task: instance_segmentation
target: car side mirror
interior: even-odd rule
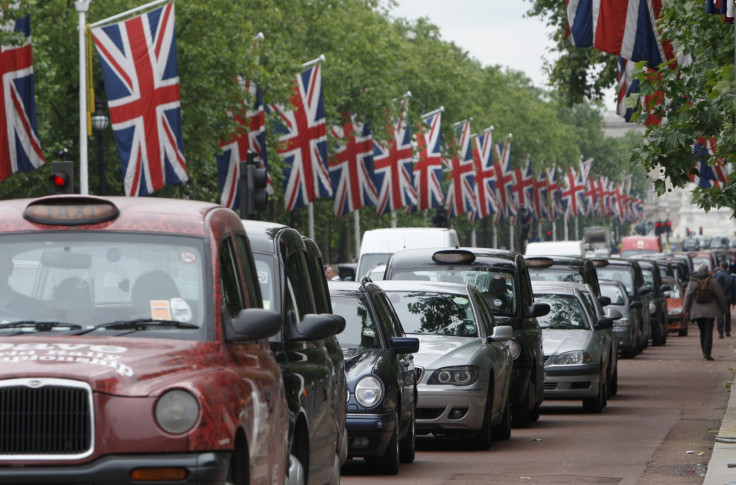
[[[621,312],[615,309],[611,308],[610,308],[606,310],[606,316],[614,321],[623,318],[623,316]]]
[[[345,330],[346,326],[346,322],[344,318],[340,315],[334,314],[323,314],[325,315],[329,315],[336,320],[337,328],[336,334],[340,334],[341,333]]]
[[[659,289],[660,292],[666,292],[671,290],[671,286],[667,284],[663,284],[665,285],[661,285]]]
[[[504,325],[494,327],[493,335],[488,337],[487,340],[489,343],[507,341],[513,339],[513,328],[510,326]]]
[[[390,340],[392,349],[398,354],[404,354],[415,353],[419,351],[419,339],[415,337],[392,337]]]
[[[301,321],[291,323],[286,329],[286,339],[290,341],[313,341],[325,339],[336,334],[338,329],[338,320],[335,315],[329,314],[305,314]]]
[[[282,324],[281,315],[271,310],[267,310],[259,308],[248,308],[240,311],[236,317],[230,323],[230,331],[226,332],[226,340],[229,342],[237,342],[262,339],[270,337],[274,335],[280,331]]]
[[[595,329],[598,330],[602,330],[611,329],[613,326],[613,319],[604,316],[599,318],[597,324],[596,322]]]
[[[601,296],[598,297],[598,300],[601,306],[605,307],[611,303],[611,299],[610,297],[601,295]]]
[[[534,302],[531,306],[527,308],[526,315],[528,317],[533,317],[533,318],[545,316],[550,312],[550,308],[549,304],[540,302]]]
[[[645,295],[649,294],[652,290],[651,286],[647,285],[645,285],[639,288],[639,295]]]
[[[631,309],[641,309],[643,306],[642,302],[640,301],[631,301],[630,306]]]

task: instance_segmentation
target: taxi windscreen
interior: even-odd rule
[[[48,331],[115,332],[126,332],[132,336],[201,339],[206,332],[204,323],[209,294],[205,292],[204,245],[202,239],[179,236],[66,231],[57,233],[33,233],[26,235],[9,235],[0,237],[0,335],[22,334],[27,332]]]

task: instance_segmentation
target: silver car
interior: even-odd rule
[[[512,371],[512,355],[509,346],[514,332],[510,326],[496,326],[492,312],[478,290],[463,284],[395,280],[376,282],[389,297],[407,335],[419,338],[420,350],[414,356],[417,381],[416,433],[471,438],[477,449],[489,449],[492,439],[509,439],[511,431],[509,388]]]
[[[600,413],[607,403],[608,391],[608,371],[611,365],[611,331],[614,320],[606,316],[596,316],[596,311],[583,293],[588,288],[584,285],[564,283],[533,282],[534,300],[550,304],[550,313],[538,319],[543,335],[543,342],[545,357],[545,400],[552,399],[582,400],[584,409],[589,412]]]

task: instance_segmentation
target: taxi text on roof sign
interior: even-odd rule
[[[119,214],[118,208],[111,202],[104,199],[92,197],[51,197],[37,200],[29,204],[24,211],[24,218],[32,222],[50,225],[81,225],[101,223],[116,218]]]

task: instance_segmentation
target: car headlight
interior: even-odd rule
[[[441,385],[449,385],[466,386],[475,383],[478,379],[480,373],[478,367],[474,366],[459,366],[455,367],[447,367],[435,370],[428,380],[428,384]]]
[[[519,356],[521,352],[521,348],[518,342],[514,339],[507,341],[508,346],[512,357],[514,360]]]
[[[157,402],[155,408],[155,417],[158,424],[163,430],[173,434],[181,434],[187,432],[195,425],[199,418],[200,412],[200,408],[198,400],[189,392],[181,389],[175,389],[167,392],[160,397]]]
[[[683,308],[681,307],[675,307],[671,308],[668,308],[668,315],[673,315],[671,316],[677,315],[681,315],[683,312]]]
[[[592,363],[592,359],[589,354],[580,350],[563,353],[557,356],[554,360],[554,364],[558,365],[585,364]]]
[[[382,399],[384,390],[381,380],[374,376],[365,376],[358,381],[355,388],[355,398],[360,405],[367,408],[375,407]]]
[[[631,319],[627,317],[614,321],[614,325],[615,327],[619,327],[630,326],[631,324]]]

